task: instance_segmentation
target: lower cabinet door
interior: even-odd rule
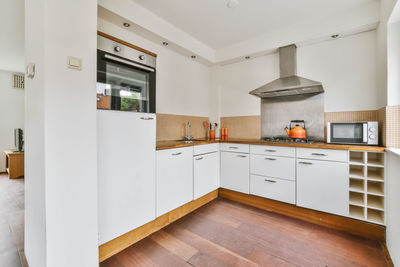
[[[347,216],[348,215],[349,195],[348,186],[349,181],[348,176],[348,168],[347,163],[312,160],[305,160],[297,159],[297,205],[308,208],[335,214]]]
[[[218,189],[219,187],[220,162],[219,157],[219,152],[213,152],[213,153],[196,156],[193,158],[194,162],[194,200],[209,193],[214,190]]]
[[[184,204],[193,200],[193,147],[188,147],[184,148],[170,149],[157,151],[157,206],[157,217],[172,210]]]
[[[224,188],[244,193],[249,194],[249,154],[229,152],[221,152],[221,177],[220,181],[221,183],[221,187]]]
[[[156,118],[154,114],[147,114],[131,112],[124,112],[105,110],[98,110],[97,114],[98,170],[98,212],[99,244],[105,243],[155,219],[156,215],[156,135]],[[142,119],[144,116],[152,119]]]
[[[266,176],[251,175],[250,180],[250,194],[251,194],[271,199],[288,203],[295,204],[295,198],[296,192],[295,194],[296,187],[294,181],[265,177]]]

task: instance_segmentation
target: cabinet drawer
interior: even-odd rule
[[[250,194],[251,194],[267,198],[289,203],[291,204],[295,204],[295,181],[290,181],[272,178],[254,175],[251,175],[250,180]]]
[[[297,158],[311,159],[324,160],[332,161],[347,162],[348,158],[348,151],[346,150],[321,149],[304,148],[297,148]]]
[[[295,180],[295,158],[279,157],[274,156],[258,155],[251,154],[250,157],[251,174],[261,175],[270,177],[286,179],[291,180]]]
[[[273,146],[255,145],[251,145],[250,148],[250,153],[254,154],[269,155],[280,156],[291,157],[295,157],[295,148],[293,147],[285,147]]]
[[[198,155],[203,154],[215,152],[219,151],[219,143],[215,143],[213,144],[195,145],[194,148],[194,155]]]
[[[235,152],[242,153],[249,153],[249,146],[248,144],[244,144],[226,143],[221,143],[221,151]]]

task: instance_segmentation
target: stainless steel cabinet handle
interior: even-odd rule
[[[182,152],[177,152],[179,153],[172,153],[172,156],[177,156],[182,154]]]
[[[265,160],[267,160],[274,161],[278,159],[274,158],[267,158],[266,156]]]
[[[271,183],[276,183],[276,181],[267,179],[264,179],[264,181]]]
[[[238,147],[234,147],[233,146],[229,147],[229,149],[238,149]]]
[[[299,164],[306,165],[313,165],[313,163],[307,162],[299,162]]]
[[[140,119],[145,120],[152,120],[155,118],[149,117],[140,117]]]
[[[329,156],[327,154],[319,153],[312,153],[312,155],[319,156]]]
[[[265,152],[276,152],[276,150],[266,149]]]
[[[246,158],[248,156],[244,155],[237,155],[237,157]]]
[[[202,157],[198,158],[195,159],[197,160],[202,160],[204,158]]]

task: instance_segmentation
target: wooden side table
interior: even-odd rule
[[[10,150],[5,150],[4,152],[6,155],[6,169],[10,179],[18,178],[24,176],[24,152],[14,152]]]

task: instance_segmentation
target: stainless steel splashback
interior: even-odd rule
[[[324,141],[324,93],[310,96],[304,95],[290,96],[271,99],[266,98],[261,100],[262,138],[281,136],[286,136],[286,133],[284,129],[285,126],[289,126],[290,120],[304,120],[306,125],[307,134],[307,138],[316,141]]]

